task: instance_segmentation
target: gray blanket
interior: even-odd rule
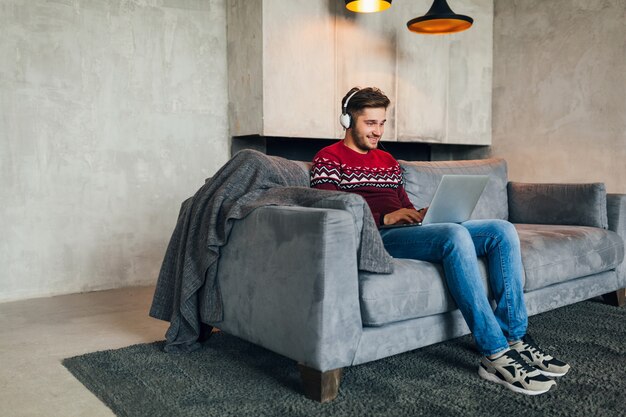
[[[339,199],[363,205],[362,225],[359,248],[359,269],[381,273],[392,273],[391,258],[385,250],[367,204],[361,197],[353,194],[338,196],[339,192],[309,189],[309,178],[306,172],[294,162],[282,158],[269,156],[253,150],[245,150],[239,152],[228,162],[190,198],[183,202],[176,226],[165,254],[158,280],[149,316],[171,322],[166,335],[166,352],[185,352],[197,349],[202,323],[219,323],[223,316],[221,295],[216,277],[220,248],[226,244],[233,221],[243,218],[257,207],[271,205],[325,206],[324,201],[330,201],[330,207],[336,207]]]

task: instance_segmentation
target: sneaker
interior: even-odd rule
[[[528,364],[520,355],[516,350],[510,349],[497,358],[490,360],[484,356],[481,360],[478,373],[483,379],[503,385],[512,391],[528,395],[536,395],[544,393],[556,386],[556,382],[540,373],[539,371]]]
[[[543,352],[536,344],[530,336],[526,335],[522,340],[510,346],[510,348],[517,351],[527,362],[538,370],[544,375],[552,377],[560,377],[564,375],[569,371],[570,367],[569,365]]]

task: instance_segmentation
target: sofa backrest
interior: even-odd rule
[[[411,201],[416,208],[428,207],[442,176],[446,174],[478,174],[490,176],[488,183],[472,215],[472,219],[508,219],[507,181],[508,183],[506,160],[498,158],[493,159],[454,161],[409,161],[399,160],[404,175],[405,189]]]
[[[312,162],[304,161],[293,160],[292,162],[293,162],[299,166],[306,174],[306,175],[310,176],[310,171],[312,168]]]

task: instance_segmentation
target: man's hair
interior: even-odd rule
[[[342,112],[343,112],[346,101],[352,94],[354,94],[349,100],[345,112],[350,115],[351,118],[350,127],[353,127],[357,117],[362,113],[363,109],[368,108],[383,108],[387,109],[390,103],[389,99],[380,89],[373,87],[362,88],[354,87],[346,94],[342,100]]]

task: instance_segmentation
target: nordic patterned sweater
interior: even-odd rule
[[[397,161],[388,153],[379,149],[371,150],[365,154],[358,153],[344,145],[342,140],[319,151],[314,158],[311,173],[311,187],[320,189],[344,191],[357,193],[365,199],[372,212],[375,221],[379,226],[383,224],[383,216],[401,208],[414,208],[404,189],[402,171]]]

